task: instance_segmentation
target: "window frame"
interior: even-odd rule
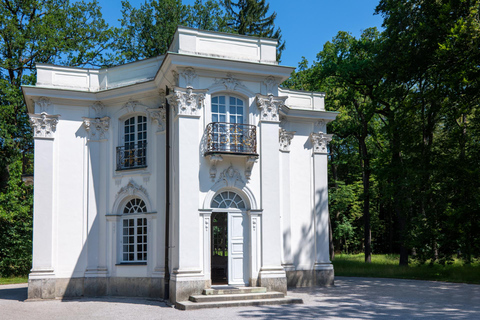
[[[244,124],[248,124],[248,100],[240,96],[234,94],[224,93],[216,93],[212,95],[210,101],[210,118],[211,122],[226,123]],[[232,97],[242,102],[243,114],[242,112],[241,116],[243,120],[240,122],[230,122],[232,114],[230,113],[231,107],[237,107],[235,108],[241,107],[238,105],[232,106],[230,100]],[[217,104],[220,108],[220,101],[217,103],[213,102],[216,97],[220,100],[221,97],[225,97],[225,117],[226,117],[225,121],[220,121],[220,111],[214,112],[214,104]],[[214,121],[214,115],[218,115],[218,121]],[[237,119],[241,114],[235,113]]]
[[[134,197],[127,200],[122,207],[122,214],[119,223],[119,247],[118,254],[119,260],[119,265],[128,264],[146,265],[149,257],[149,249],[151,241],[149,242],[151,235],[149,224],[149,219],[146,217],[148,212],[146,202],[139,197]],[[143,211],[134,210],[134,212],[127,212],[127,207],[133,200],[143,204]],[[133,234],[125,234],[125,229],[133,228]],[[125,237],[133,237],[133,243],[129,242],[125,243]],[[139,235],[139,220],[143,221],[140,227],[143,231]],[[133,253],[133,259],[129,258],[125,259],[125,255],[129,255]],[[131,220],[134,224],[125,226],[125,221],[129,225]],[[143,237],[140,244],[137,237]],[[131,245],[133,248],[133,252],[129,251]],[[142,246],[142,251],[137,247],[140,245]],[[143,255],[141,259],[139,259],[139,254]],[[126,252],[125,250],[127,245],[128,247]]]

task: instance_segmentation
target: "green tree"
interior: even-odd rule
[[[157,56],[166,53],[171,42],[177,26],[182,24],[187,20],[188,14],[187,6],[183,5],[181,0],[152,0],[144,3],[138,8],[133,7],[128,0],[122,1],[122,11],[121,28],[115,28],[114,53],[110,55],[110,64],[119,64]]]
[[[5,0],[0,2],[0,184],[0,275],[7,275],[25,273],[29,270],[31,255],[32,189],[23,185],[21,178],[22,172],[33,173],[31,162],[33,147],[27,113],[20,87],[22,85],[29,85],[35,82],[35,63],[53,63],[73,66],[102,65],[101,53],[107,47],[111,32],[101,16],[100,9],[96,1],[87,2],[83,1],[74,2],[55,0],[43,0],[9,1]]]
[[[231,0],[222,0],[226,10],[229,15],[228,25],[233,32],[244,35],[273,38],[278,39],[277,52],[277,59],[280,61],[282,51],[285,49],[285,42],[281,40],[281,28],[275,28],[276,11],[268,16],[269,4],[264,1],[266,0],[238,0],[236,3]]]

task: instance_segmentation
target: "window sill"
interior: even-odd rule
[[[116,266],[130,266],[134,265],[132,266],[141,265],[147,265],[147,262],[120,262],[122,263],[117,263]]]

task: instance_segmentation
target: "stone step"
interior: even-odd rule
[[[204,289],[202,294],[205,295],[216,295],[233,294],[237,294],[256,293],[266,293],[267,289],[264,287],[227,287],[223,288],[219,287],[214,288]]]
[[[237,293],[233,294],[213,295],[202,295],[190,296],[189,300],[193,302],[216,302],[227,301],[250,300],[271,299],[278,298],[282,298],[286,295],[280,292],[268,292],[264,293]]]
[[[269,299],[249,300],[230,301],[214,302],[200,302],[184,301],[176,303],[176,308],[182,310],[193,310],[211,308],[236,307],[249,306],[272,305],[295,304],[302,304],[304,300],[297,298],[293,298],[286,297],[282,298]]]

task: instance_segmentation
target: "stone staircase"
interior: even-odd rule
[[[282,292],[267,292],[266,288],[262,287],[242,287],[220,286],[216,286],[209,289],[204,289],[202,295],[198,295],[190,296],[188,301],[177,302],[175,307],[181,310],[192,310],[208,308],[232,307],[249,306],[270,305],[293,304],[299,304],[303,303],[303,299],[286,297]]]

